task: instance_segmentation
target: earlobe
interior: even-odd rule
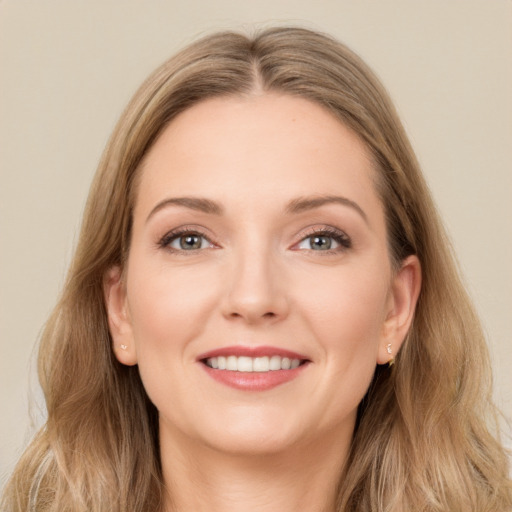
[[[400,268],[394,277],[392,281],[389,311],[383,326],[383,331],[378,353],[377,363],[380,364],[392,363],[398,352],[408,332],[413,320],[415,310],[421,287],[421,266],[417,256],[413,255],[405,259]]]
[[[109,328],[112,340],[112,347],[115,355],[120,363],[130,366],[137,364],[137,357],[133,338],[132,329],[127,307],[125,286],[122,277],[122,272],[120,267],[116,266],[109,269],[104,276],[103,284],[105,303],[107,311]]]

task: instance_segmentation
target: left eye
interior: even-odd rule
[[[338,248],[341,244],[335,240],[333,236],[322,234],[318,234],[316,235],[310,236],[304,239],[296,246],[300,249],[306,249],[310,250],[323,251]]]
[[[300,241],[296,246],[297,249],[301,249],[317,251],[324,251],[349,249],[352,245],[351,240],[344,232],[328,232],[319,232],[313,233]]]
[[[182,250],[187,251],[203,249],[210,247],[211,243],[203,236],[199,234],[195,233],[186,233],[176,236],[167,242],[167,246],[173,249],[178,250]]]

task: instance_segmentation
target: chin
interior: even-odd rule
[[[183,417],[165,420],[161,416],[160,427],[160,435],[172,439],[177,439],[178,432],[182,443],[189,443],[190,448],[195,449],[206,448],[232,455],[262,456],[281,453],[303,443],[307,443],[308,435],[311,429],[302,423],[300,418],[278,407],[259,406],[253,407],[240,405],[225,411],[217,411],[194,418],[193,425]]]
[[[281,454],[284,452],[289,452],[292,447],[296,445],[300,445],[301,438],[300,434],[281,429],[273,425],[265,428],[230,428],[221,432],[210,432],[205,442],[210,448],[229,455],[254,457],[261,456],[269,456]]]
[[[292,458],[294,452],[302,453],[306,450],[316,450],[320,445],[336,443],[336,439],[346,439],[352,437],[356,414],[355,410],[345,415],[334,417],[324,416],[324,420],[319,421],[317,416],[308,419],[305,411],[298,408],[282,408],[278,404],[253,406],[241,405],[211,414],[205,414],[199,422],[197,417],[192,428],[190,424],[181,426],[182,434],[191,444],[192,449],[206,448],[225,455],[256,457],[282,455]]]

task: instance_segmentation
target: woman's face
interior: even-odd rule
[[[123,279],[118,269],[112,269],[105,288],[116,357],[125,364],[138,364],[145,389],[159,412],[162,444],[169,440],[202,444],[227,451],[270,452],[332,439],[333,432],[342,439],[352,436],[357,406],[368,388],[377,363],[385,363],[400,346],[412,311],[404,312],[412,272],[391,273],[383,208],[374,188],[372,164],[362,141],[326,111],[305,99],[266,93],[247,98],[220,98],[204,101],[181,114],[163,132],[144,160],[135,207],[130,252]]]

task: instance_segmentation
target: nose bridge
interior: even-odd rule
[[[244,238],[244,242],[237,245],[233,250],[233,257],[230,263],[229,276],[227,283],[225,309],[225,314],[230,317],[244,318],[247,322],[252,323],[280,318],[287,314],[287,301],[282,281],[284,276],[280,271],[278,258],[270,244],[264,242],[259,238],[248,233]]]

